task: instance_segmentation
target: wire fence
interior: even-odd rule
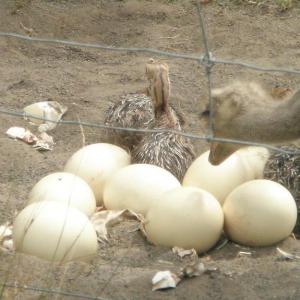
[[[42,38],[32,37],[24,35],[14,33],[6,32],[0,32],[0,37],[5,37],[19,39],[24,40],[30,42],[35,42],[51,44],[58,44],[68,46],[88,48],[92,48],[102,50],[114,51],[123,52],[136,52],[145,53],[158,55],[167,57],[184,59],[196,61],[203,65],[210,64],[214,65],[215,64],[234,65],[251,69],[258,71],[267,72],[274,72],[296,74],[300,74],[300,70],[296,70],[287,68],[265,67],[243,62],[232,60],[217,59],[211,56],[203,55],[198,56],[192,55],[183,54],[155,49],[147,48],[125,47],[116,47],[98,44],[82,43],[74,41],[46,38]],[[206,44],[207,46],[207,39],[205,34]],[[207,48],[208,51],[208,45]]]
[[[68,292],[58,290],[42,288],[38,287],[28,286],[23,286],[16,284],[10,284],[6,283],[2,285],[4,286],[2,287],[14,289],[25,290],[41,293],[64,296],[82,299],[95,300],[109,300],[101,297],[95,297],[82,294],[80,294]]]
[[[78,47],[90,48],[109,51],[145,53],[168,57],[195,61],[204,66],[207,79],[208,96],[210,112],[207,135],[198,135],[176,130],[162,129],[149,129],[127,128],[83,121],[71,120],[61,120],[57,123],[67,125],[76,125],[86,127],[118,130],[130,132],[141,132],[145,133],[162,132],[172,132],[186,137],[191,139],[200,140],[204,140],[209,142],[214,141],[228,143],[257,146],[262,146],[274,151],[289,154],[300,154],[300,151],[293,151],[273,146],[268,144],[254,143],[250,141],[245,141],[232,139],[218,138],[213,136],[213,101],[211,96],[212,84],[211,75],[214,65],[232,65],[257,71],[263,72],[286,73],[300,75],[300,70],[286,68],[266,67],[234,60],[226,60],[215,58],[210,51],[207,38],[205,24],[201,5],[198,0],[196,7],[199,19],[199,25],[201,30],[204,47],[204,54],[198,56],[158,50],[149,48],[123,47],[115,47],[98,44],[82,43],[74,41],[46,38],[33,37],[9,32],[0,32],[0,37],[7,38],[17,39],[32,43],[40,43]],[[63,296],[84,299],[105,300],[100,297],[95,297],[57,290],[30,286],[25,286],[3,282],[2,287],[1,297],[4,288],[9,289],[16,288],[22,290],[29,290],[35,292],[49,294],[55,294]],[[57,122],[51,120],[30,115],[26,115],[22,112],[0,107],[0,114],[22,118],[27,117],[52,122]],[[113,273],[109,280],[104,284],[104,288],[108,285],[113,278]]]
[[[186,137],[191,139],[221,142],[225,143],[238,144],[249,146],[260,146],[265,147],[271,150],[289,154],[300,154],[300,151],[291,151],[267,144],[259,143],[248,141],[233,139],[214,137],[212,128],[213,118],[213,103],[211,95],[212,86],[211,81],[211,75],[213,66],[218,64],[229,65],[233,65],[254,70],[263,72],[286,73],[300,75],[300,70],[285,68],[265,67],[252,64],[232,60],[232,61],[214,58],[212,54],[209,50],[205,27],[200,4],[198,4],[197,9],[205,50],[205,54],[200,56],[190,55],[147,48],[123,47],[115,47],[98,44],[83,43],[72,41],[47,38],[42,38],[32,37],[14,33],[6,32],[0,32],[0,37],[3,37],[19,39],[35,43],[46,43],[88,48],[92,48],[102,50],[128,52],[140,52],[175,58],[197,61],[201,65],[205,67],[207,82],[208,95],[210,115],[208,121],[208,130],[206,135],[198,135],[180,131],[163,129],[149,129],[127,128],[109,125],[99,123],[83,122],[75,120],[61,120],[57,123],[68,125],[77,125],[85,127],[91,127],[105,129],[121,130],[121,131],[145,133],[164,132],[172,132]],[[4,108],[0,108],[0,114],[10,115],[23,118],[25,116],[23,112],[14,111]],[[26,115],[29,117],[50,122],[56,122],[45,118],[40,118],[30,115]]]
[[[0,114],[3,114],[17,117],[34,119],[52,123],[68,125],[76,125],[86,127],[102,129],[108,129],[139,133],[154,133],[165,132],[172,133],[196,140],[201,140],[210,142],[215,141],[223,143],[239,144],[247,146],[259,146],[267,148],[273,151],[277,151],[282,153],[291,154],[300,154],[300,151],[294,151],[281,148],[267,144],[258,143],[247,141],[232,139],[223,138],[215,137],[211,135],[199,135],[181,131],[172,129],[145,129],[128,127],[124,127],[109,125],[101,123],[96,123],[79,121],[75,120],[65,120],[55,121],[44,117],[40,117],[22,112],[18,112],[10,110],[0,108]]]

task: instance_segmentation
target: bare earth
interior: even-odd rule
[[[45,262],[23,256],[1,253],[0,275],[1,283],[63,291],[93,297],[116,300],[165,299],[229,299],[281,299],[300,300],[300,262],[279,260],[276,246],[262,249],[248,249],[229,243],[220,250],[213,250],[203,257],[204,264],[219,268],[218,272],[185,281],[174,290],[151,292],[151,279],[156,271],[169,269],[175,271],[190,262],[190,258],[181,259],[173,254],[170,249],[155,247],[146,242],[140,233],[132,230],[136,223],[129,221],[112,228],[109,244],[100,245],[97,256],[89,266],[76,263],[65,266],[51,266]],[[118,99],[123,94],[141,89],[145,86],[144,63],[153,55],[142,53],[115,52],[29,42],[0,37],[0,108],[21,111],[27,105],[42,100],[53,99],[69,107],[65,120],[78,120],[101,123],[104,119],[104,113],[110,102]],[[147,47],[196,55],[203,54],[204,48],[195,6],[188,1],[139,0],[109,1],[84,0],[56,1],[42,0],[22,1],[0,0],[0,31],[26,34],[20,23],[33,30],[33,37],[48,37],[124,47]],[[250,62],[263,66],[273,66],[300,69],[300,3],[295,0],[295,7],[282,13],[269,1],[260,6],[248,4],[235,5],[228,1],[212,1],[204,7],[209,47],[214,57]],[[4,134],[10,126],[29,126],[21,118],[0,114],[0,212],[0,224],[12,219],[16,210],[24,208],[29,190],[42,177],[52,172],[61,170],[69,156],[82,146],[82,135],[79,126],[60,125],[52,133],[56,142],[54,150],[40,153],[24,143],[10,139]],[[206,103],[207,85],[204,68],[193,61],[160,57],[169,64],[172,87],[172,101],[180,106],[187,118],[186,131],[198,134],[203,134],[203,126],[199,120],[199,114]],[[299,87],[300,76],[275,73],[264,73],[238,67],[220,65],[213,67],[212,86],[218,86],[236,78],[252,79],[262,81],[268,86],[282,85],[292,88]],[[2,291],[2,299],[85,299],[80,297],[49,294],[43,292],[5,287]],[[95,128],[83,128],[87,144],[103,141],[103,131]],[[285,251],[300,255],[299,241],[291,238],[277,245]],[[199,155],[209,146],[203,142],[195,142]],[[238,255],[239,251],[250,251],[251,255]],[[16,11],[15,1],[20,7]]]

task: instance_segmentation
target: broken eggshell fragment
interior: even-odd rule
[[[179,283],[181,279],[175,274],[171,272],[168,270],[164,271],[160,271],[156,273],[152,279],[152,291],[160,290],[165,289],[172,288],[176,288],[177,284]]]
[[[38,137],[35,135],[30,131],[22,127],[10,127],[6,132],[7,135],[11,138],[15,139],[19,139],[23,141],[28,144],[31,144],[33,148],[34,148],[41,151],[42,150],[52,150],[54,145],[53,137],[49,135],[45,132],[42,132]]]
[[[25,107],[24,110],[24,118],[34,125],[40,126],[38,131],[43,132],[54,129],[62,117],[67,111],[67,107],[62,105],[55,101],[41,101],[43,102],[38,102]]]
[[[28,130],[22,127],[10,127],[6,132],[6,133],[10,138],[23,140],[25,142],[29,144],[35,143],[38,139],[37,137]]]
[[[13,250],[12,231],[12,225],[8,222],[0,226],[0,251],[5,251],[3,252],[11,251]]]

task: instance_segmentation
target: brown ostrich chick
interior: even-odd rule
[[[146,129],[152,126],[155,120],[153,104],[150,98],[150,90],[152,79],[151,71],[153,72],[152,64],[147,64],[146,71],[148,82],[148,87],[142,92],[128,94],[123,96],[116,102],[111,104],[106,112],[106,115],[104,123],[108,125],[125,128]],[[130,151],[138,144],[144,135],[144,133],[132,131],[112,130],[106,130],[106,141],[118,145]],[[170,110],[182,126],[184,122],[183,116],[171,105]]]
[[[263,89],[261,85],[251,82],[236,82],[225,87],[212,90],[213,110],[213,119],[212,123],[213,135],[219,138],[223,138],[260,143],[277,145],[293,141],[300,138],[300,90],[285,98],[279,101],[274,99],[270,93]],[[211,143],[209,160],[212,164],[217,165],[224,161],[230,155],[243,146],[242,144],[236,144],[213,142]],[[202,115],[208,117],[210,110],[206,110]]]
[[[185,137],[172,132],[158,132],[156,133],[150,133],[146,134],[133,150],[132,157],[134,163],[145,163],[157,165],[169,171],[181,181],[187,169],[195,158],[194,150],[190,140]],[[154,121],[149,128],[156,129],[182,130],[181,126],[181,122],[177,115],[170,107],[168,102],[170,94],[169,70],[166,64],[153,63],[146,66],[146,74],[150,84],[148,91],[152,100],[154,112]]]

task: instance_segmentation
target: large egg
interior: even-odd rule
[[[114,172],[130,163],[130,155],[123,149],[114,145],[103,143],[96,144],[93,144],[86,146],[75,152],[67,162],[63,171],[72,173],[84,179],[91,187],[95,195],[97,205],[102,205],[103,201],[103,190],[106,180],[110,178]]]
[[[186,173],[183,180],[183,186],[193,186],[201,188],[208,191],[216,197],[218,201],[222,204],[227,196],[234,188],[247,181],[262,177],[264,166],[268,157],[266,148],[252,147],[248,148],[239,150],[226,159],[226,160],[219,165],[215,166],[208,161],[209,151],[205,152],[196,159],[189,168]]]
[[[168,171],[157,166],[148,164],[134,164],[125,167],[114,174],[114,176],[109,180],[105,186],[103,198],[104,198],[104,204],[107,209],[116,210],[129,209],[137,213],[145,214],[148,210],[155,202],[160,200],[163,192],[174,188],[180,186],[179,181]]]
[[[290,235],[296,223],[297,215],[297,208],[293,197],[287,189],[281,185],[273,181],[260,179],[247,182],[238,187],[228,195],[223,206],[225,218],[225,230],[228,236],[234,241],[245,245],[254,246],[266,246],[274,244],[284,239]]]
[[[179,187],[164,193],[160,201],[150,208],[146,216],[146,220],[144,226],[148,240],[157,245],[174,247],[172,246],[177,246],[185,249],[189,249],[193,248],[200,252],[208,251],[218,240],[221,234],[223,227],[223,212],[219,203],[214,196],[207,192],[198,188],[190,187]]]
[[[93,192],[88,184],[84,180],[77,176],[73,174],[64,172],[56,172],[48,175],[42,178],[33,188],[29,194],[28,204],[38,201],[56,201],[65,203],[66,205],[70,205],[76,207],[88,216],[90,216],[95,212],[96,206],[96,201]]]
[[[95,254],[97,250],[97,236],[93,226],[87,216],[77,209],[55,201],[44,201],[33,203],[23,209],[17,216],[13,225],[13,240],[16,251],[36,256],[45,260],[63,262],[74,260],[86,260]]]

